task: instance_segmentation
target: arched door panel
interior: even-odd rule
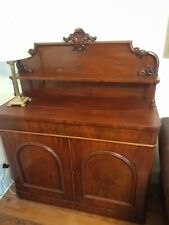
[[[72,176],[72,171],[68,143],[67,139],[63,138],[59,138],[47,135],[32,134],[15,132],[13,133],[5,133],[6,137],[4,142],[7,153],[8,151],[8,156],[13,174],[14,179],[16,183],[17,189],[18,194],[23,197],[35,199],[53,203],[56,199],[65,200],[73,200],[74,196]]]
[[[147,149],[130,145],[116,144],[102,141],[71,140],[71,148],[73,164],[75,187],[75,194],[79,207],[85,208],[90,207],[91,211],[95,206],[100,210],[119,210],[124,210],[128,212],[134,213],[138,211],[138,206],[143,208],[143,203],[146,196],[146,186],[142,184],[149,179],[149,174],[144,173],[147,165]]]

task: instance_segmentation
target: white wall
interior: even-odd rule
[[[164,99],[166,98],[168,92],[169,74],[169,59],[164,59],[163,55],[166,27],[167,29],[167,19],[169,15],[168,9],[169,5],[168,0],[148,0],[137,1],[133,0],[100,0],[86,1],[74,0],[70,1],[66,0],[62,1],[52,0],[34,1],[14,0],[7,0],[1,3],[0,26],[2,31],[0,39],[2,44],[10,43],[14,39],[18,39],[20,44],[26,52],[33,42],[62,41],[62,36],[67,36],[74,31],[75,28],[82,27],[87,32],[98,37],[98,40],[133,40],[133,45],[148,50],[154,51],[160,57],[160,64],[159,75],[162,82],[158,85],[156,98],[160,116],[169,116],[169,107]],[[12,30],[12,35],[6,35],[11,32]]]
[[[12,84],[9,78],[7,77],[10,75],[10,71],[8,65],[4,63],[0,63],[0,105],[4,103],[9,100],[9,99],[13,97],[13,93]],[[9,185],[11,181],[10,172],[8,168],[5,172],[5,180],[4,178],[2,182],[2,178],[4,177],[4,170],[0,168],[0,199],[1,197]],[[5,154],[4,147],[0,136],[0,163],[2,166],[2,163],[7,163],[6,155]]]
[[[165,35],[167,24],[167,19],[169,15],[168,10],[168,0],[144,0],[140,1],[132,0],[106,0],[94,1],[66,0],[62,1],[52,0],[35,1],[19,0],[7,0],[0,3],[1,8],[0,19],[0,27],[2,34],[0,38],[2,44],[7,44],[11,42],[11,37],[19,40],[20,44],[24,49],[25,42],[26,44],[25,52],[28,50],[28,46],[32,47],[32,42],[39,42],[62,41],[62,37],[67,36],[74,31],[75,28],[80,27],[90,34],[99,38],[96,40],[133,40],[133,45],[141,48],[155,52],[160,57],[160,65],[159,74],[161,81],[157,88],[156,100],[159,111],[160,117],[169,116],[169,108],[167,98],[169,94],[169,59],[163,59],[163,54]],[[0,81],[1,98],[7,96],[9,91],[11,93],[10,85],[1,85],[4,78],[0,76],[1,83]],[[8,33],[12,30],[12,35],[6,35],[5,32]],[[8,28],[10,25],[11,29]]]

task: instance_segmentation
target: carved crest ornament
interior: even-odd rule
[[[75,29],[74,33],[69,35],[69,37],[67,38],[63,37],[63,39],[65,42],[69,42],[69,41],[73,43],[74,45],[74,50],[80,52],[84,50],[85,50],[85,45],[89,42],[91,41],[92,42],[96,40],[97,38],[95,35],[94,37],[90,36],[87,32],[86,34],[83,29],[79,28]]]
[[[158,74],[159,62],[158,56],[154,53],[149,51],[142,50],[137,47],[134,48],[131,44],[130,47],[132,51],[137,57],[142,58],[148,55],[152,56],[154,58],[154,62],[153,65],[146,65],[145,67],[138,71],[138,76],[141,78],[139,79],[146,78],[150,78],[157,77]],[[74,33],[69,35],[67,38],[63,37],[63,39],[67,44],[67,42],[71,42],[73,45],[73,50],[78,52],[82,52],[83,51],[86,49],[86,44],[90,42],[94,42],[97,38],[95,35],[94,37],[90,36],[87,32],[86,34],[83,29],[79,28],[78,28],[76,29],[75,29]],[[18,72],[21,73],[30,73],[34,71],[26,65],[20,60],[18,60],[17,63]],[[38,53],[37,50],[36,45],[34,49],[30,49],[28,52],[31,56],[32,57]]]

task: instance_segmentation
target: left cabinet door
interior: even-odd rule
[[[6,151],[7,155],[16,185],[17,192],[19,196],[24,197],[28,199],[36,200],[44,202],[57,204],[63,200],[74,201],[74,195],[72,179],[71,172],[71,164],[69,152],[68,142],[66,138],[59,138],[52,136],[35,134],[31,134],[18,132],[9,132],[5,131],[1,133],[2,138]]]

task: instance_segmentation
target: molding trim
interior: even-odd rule
[[[120,205],[125,205],[129,207],[134,207],[135,203],[135,199],[137,182],[137,173],[136,168],[132,162],[127,158],[120,154],[112,151],[93,151],[95,152],[91,152],[85,156],[81,163],[81,168],[82,186],[82,190],[83,198],[93,199],[93,200],[106,202],[113,203]],[[130,192],[130,198],[126,201],[120,200],[110,199],[106,197],[96,196],[98,195],[88,193],[86,192],[87,172],[91,170],[88,170],[88,165],[91,164],[100,163],[96,159],[101,157],[107,157],[112,160],[117,160],[121,163],[127,166],[128,170],[128,172],[129,170],[131,175]],[[112,186],[116,186],[117,185],[115,177],[114,178],[114,182],[113,180]],[[88,184],[90,181],[91,180],[88,180]],[[95,186],[98,188],[99,185]],[[114,176],[113,174],[110,176]],[[113,166],[113,161],[112,164]]]
[[[35,189],[43,190],[46,191],[55,192],[59,194],[64,194],[65,192],[64,176],[62,163],[58,155],[54,150],[47,146],[43,144],[36,142],[24,142],[24,143],[18,146],[16,150],[16,159],[17,165],[19,168],[18,172],[20,173],[20,177],[22,182],[22,185],[25,187],[29,187]],[[25,175],[27,172],[27,170],[25,174],[23,168],[23,163],[21,159],[21,155],[24,154],[24,151],[30,151],[29,147],[33,147],[31,146],[39,148],[40,151],[44,151],[48,154],[48,158],[49,158],[55,161],[55,163],[58,167],[58,173],[60,177],[61,184],[61,188],[60,189],[56,188],[55,189],[53,188],[44,187],[39,185],[33,184],[26,180],[26,176]],[[34,154],[36,154],[36,150],[33,150]],[[32,155],[33,157],[33,154]]]
[[[157,146],[157,144],[153,145],[140,143],[129,142],[121,141],[111,140],[101,139],[86,137],[72,136],[66,135],[52,134],[40,133],[32,132],[20,131],[12,130],[0,129],[0,133],[1,131],[4,132],[20,133],[25,134],[32,134],[37,135],[48,136],[61,138],[76,139],[89,141],[93,141],[104,142],[118,144],[125,145],[129,145],[133,146],[144,147],[153,148]]]
[[[5,194],[10,188],[14,183],[14,182],[11,178],[11,182],[9,184],[0,196],[0,201],[2,199]],[[14,192],[14,194],[15,194],[15,193]]]

